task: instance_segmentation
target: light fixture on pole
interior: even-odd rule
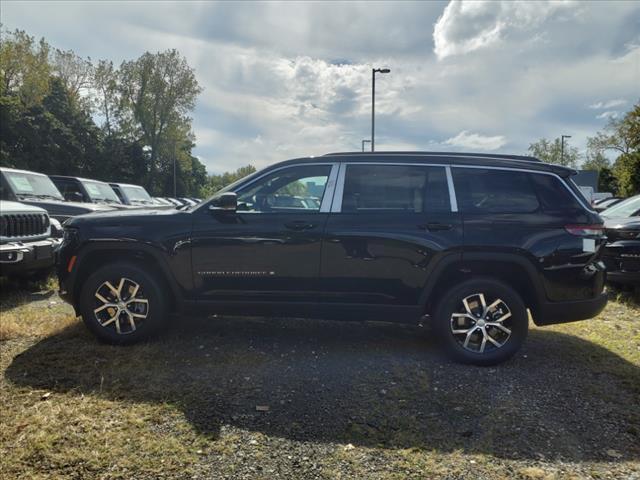
[[[561,135],[561,163],[564,164],[564,148],[565,138],[571,138],[571,136],[569,135]]]
[[[378,73],[385,74],[390,73],[390,68],[385,68],[377,69],[373,68],[372,71],[372,107],[371,130],[371,152],[375,151],[375,74]]]
[[[365,150],[365,143],[371,143],[371,140],[363,139],[362,142],[362,152],[366,151]]]

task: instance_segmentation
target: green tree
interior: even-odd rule
[[[605,177],[602,181],[609,180],[609,186],[616,186],[618,195],[627,196],[640,193],[640,101],[628,112],[620,118],[610,119],[603,131],[598,132],[595,137],[588,138],[588,151],[601,154],[606,151],[613,151],[619,154],[611,169],[614,178]]]
[[[588,146],[590,150],[602,152],[608,150],[612,150],[622,154],[626,154],[640,150],[640,103],[638,103],[628,112],[623,117],[617,118],[610,118],[608,123],[602,131],[597,133],[596,136],[588,139]]]
[[[251,165],[246,165],[248,166],[241,167],[232,172],[225,172],[221,174],[209,176],[206,186],[203,189],[202,196],[206,197],[212,195],[221,189],[230,184],[255,172],[256,168]]]
[[[545,162],[562,165],[574,168],[577,166],[579,158],[579,152],[577,148],[569,146],[565,143],[563,153],[561,138],[557,138],[552,141],[543,138],[529,145],[528,151],[534,156]]]
[[[163,145],[168,139],[166,132],[175,129],[190,130],[191,122],[189,115],[195,105],[196,98],[202,90],[197,81],[193,70],[176,50],[169,50],[154,54],[147,52],[136,60],[123,63],[120,68],[119,83],[121,98],[121,126],[130,137],[150,147],[149,183],[158,188],[164,183],[157,175],[161,169],[160,160],[161,151],[171,152],[180,147]]]
[[[114,68],[112,61],[100,60],[93,70],[92,83],[91,81],[93,107],[94,111],[101,117],[103,122],[102,127],[108,137],[114,134],[114,131],[117,126],[117,120],[119,100],[118,83],[118,72]]]
[[[640,150],[620,155],[614,164],[613,171],[617,181],[618,189],[618,194],[622,196],[631,196],[640,193]]]
[[[12,32],[4,31],[0,33],[0,96],[8,95],[15,96],[25,108],[40,104],[49,90],[49,82],[51,74],[51,68],[48,61],[50,48],[43,38],[38,42],[32,37],[19,29]]]

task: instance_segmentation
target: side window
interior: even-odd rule
[[[319,212],[326,185],[331,169],[331,165],[302,165],[279,170],[260,179],[238,192],[238,211],[251,212]]]
[[[457,199],[461,209],[464,213],[504,214],[531,213],[539,209],[540,205],[532,182],[528,173],[514,171],[470,168],[452,168],[453,176]]]
[[[386,211],[413,213],[427,213],[450,212],[450,200],[444,167],[389,165],[348,165],[346,170],[342,206],[342,212],[349,213],[356,212],[360,213]]]
[[[67,198],[68,193],[78,193],[82,196],[84,200],[87,200],[84,194],[77,183],[69,180],[55,180],[54,182],[64,197]]]
[[[554,211],[583,210],[583,208],[575,197],[570,193],[565,185],[556,177],[550,175],[538,174],[531,174],[531,179],[534,184],[541,204],[544,211],[552,212]]]

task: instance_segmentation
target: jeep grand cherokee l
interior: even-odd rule
[[[527,157],[475,154],[383,152],[377,153],[337,154],[292,160],[270,166],[223,189],[209,199],[187,210],[120,211],[75,218],[67,222],[59,266],[61,295],[73,305],[89,329],[102,340],[126,344],[145,338],[166,323],[171,312],[194,311],[223,314],[276,315],[399,322],[430,321],[444,348],[458,360],[485,365],[503,361],[518,351],[528,332],[528,310],[537,326],[586,319],[597,315],[607,303],[603,290],[605,272],[600,257],[604,242],[603,223],[570,179],[575,171]],[[294,198],[318,198],[318,202],[294,202]]]

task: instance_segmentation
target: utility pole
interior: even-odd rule
[[[385,74],[390,72],[390,68],[375,69],[375,67],[372,71],[372,107],[371,130],[371,151],[374,152],[375,150],[375,74],[378,73]]]
[[[561,164],[565,165],[564,164],[564,148],[565,138],[571,138],[571,136],[569,135],[561,135]]]

